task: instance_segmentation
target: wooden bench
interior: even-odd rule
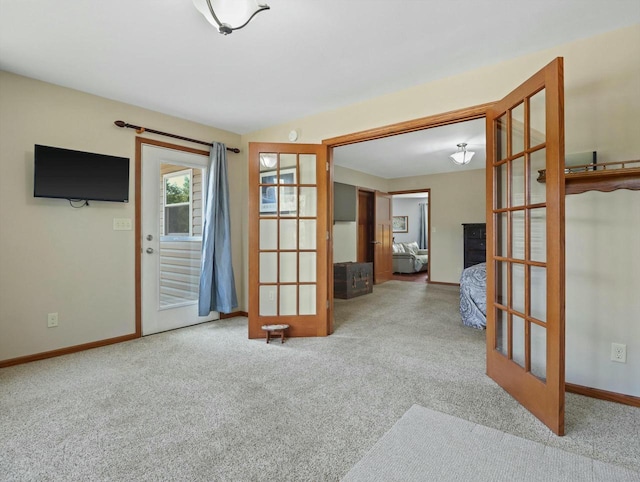
[[[271,324],[269,325],[262,325],[262,330],[266,331],[266,343],[269,343],[271,336],[280,336],[281,340],[283,344],[286,331],[289,327],[289,324]]]

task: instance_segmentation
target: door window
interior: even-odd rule
[[[191,236],[193,231],[192,198],[192,169],[163,174],[163,207],[162,211],[164,216],[163,229],[164,236]]]

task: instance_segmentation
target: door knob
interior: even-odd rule
[[[146,251],[148,254],[152,254],[154,252],[153,248],[150,247],[146,249]]]

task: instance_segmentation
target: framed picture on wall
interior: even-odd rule
[[[296,212],[296,168],[290,168],[288,169],[281,169],[279,178],[276,170],[270,171],[265,171],[260,173],[261,194],[260,209],[260,214],[276,214],[278,202],[278,198],[280,198],[280,214],[290,214]]]
[[[392,221],[392,231],[395,233],[408,233],[408,216],[393,216]]]

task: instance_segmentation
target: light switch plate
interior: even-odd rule
[[[132,230],[132,222],[131,218],[113,218],[113,230],[115,231],[126,230],[124,231]]]

